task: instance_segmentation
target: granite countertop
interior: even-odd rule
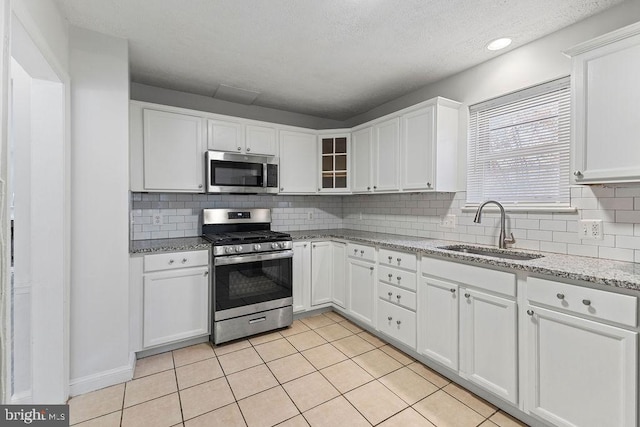
[[[130,241],[130,254],[142,254],[166,252],[193,250],[205,250],[211,248],[211,243],[202,237],[186,237],[184,238],[150,239],[148,240],[134,240]]]
[[[503,259],[480,255],[450,251],[439,247],[451,245],[467,245],[462,242],[433,239],[344,229],[291,231],[292,239],[297,240],[306,240],[331,238],[340,239],[405,251],[434,255],[455,260],[461,260],[517,270],[554,276],[560,278],[579,280],[597,284],[636,291],[640,291],[640,263],[634,263],[553,253],[529,251],[516,249],[509,252],[544,255],[543,257],[526,261]],[[473,244],[469,246],[492,248],[487,246]]]

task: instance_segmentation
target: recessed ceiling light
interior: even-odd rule
[[[509,38],[499,38],[495,40],[494,40],[488,44],[486,48],[493,51],[498,50],[505,48],[511,44],[512,40]]]

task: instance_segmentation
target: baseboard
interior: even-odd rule
[[[16,405],[21,405],[33,403],[32,400],[32,393],[30,389],[26,391],[14,394],[11,397],[10,403]]]
[[[135,353],[131,352],[129,357],[129,361],[127,365],[79,378],[70,380],[69,391],[70,397],[79,395],[121,383],[131,380],[134,372],[136,359]]]

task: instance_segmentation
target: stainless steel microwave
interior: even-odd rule
[[[206,189],[208,193],[278,193],[278,158],[273,156],[266,156],[231,153],[216,151],[206,151]]]

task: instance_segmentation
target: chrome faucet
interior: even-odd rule
[[[516,241],[512,233],[510,233],[510,238],[506,238],[505,223],[505,211],[503,207],[499,202],[492,200],[488,200],[480,205],[477,210],[473,222],[477,223],[481,223],[481,215],[483,207],[488,204],[493,203],[499,207],[501,216],[500,221],[500,231],[499,240],[498,244],[499,248],[503,249],[507,248],[507,244],[512,244]]]

